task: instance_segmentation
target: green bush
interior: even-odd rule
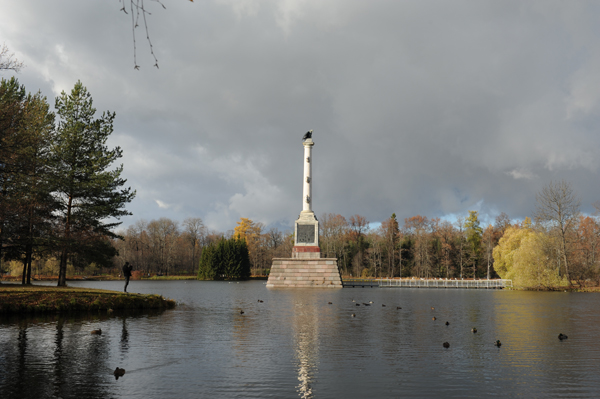
[[[242,279],[250,277],[250,263],[248,250],[245,239],[232,239],[222,239],[217,243],[213,243],[204,248],[200,260],[198,278],[202,280],[235,279]]]

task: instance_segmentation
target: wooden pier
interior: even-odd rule
[[[381,280],[367,279],[343,279],[342,283],[343,287],[349,287],[353,288],[357,287],[364,288],[376,288],[380,287],[380,283],[378,282]]]
[[[512,287],[512,280],[496,279],[467,280],[459,279],[430,279],[415,278],[411,279],[343,279],[342,283],[343,287],[358,288],[446,288],[469,289],[500,289]]]
[[[512,280],[498,279],[462,280],[464,279],[429,279],[416,278],[412,279],[381,279],[377,280],[380,288],[452,288],[475,289],[501,289],[509,287],[512,287]]]

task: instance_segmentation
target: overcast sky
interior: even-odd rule
[[[600,200],[600,4],[596,1],[504,1],[224,0],[162,0],[167,9],[147,0],[149,32],[160,69],[155,68],[142,25],[137,30],[137,62],[141,69],[134,70],[131,16],[119,11],[123,4],[116,0],[0,0],[0,39],[26,66],[17,76],[30,92],[41,90],[52,105],[60,91],[70,91],[78,79],[89,89],[98,111],[116,111],[115,129],[109,145],[123,147],[124,176],[138,195],[128,208],[134,215],[123,219],[124,227],[142,219],[201,217],[209,228],[221,231],[232,230],[240,216],[288,230],[302,209],[303,133],[313,128],[313,210],[318,213],[360,214],[376,224],[395,212],[400,220],[417,215],[452,219],[477,209],[485,224],[503,212],[515,219],[533,215],[536,193],[551,180],[567,179],[581,198],[583,212],[592,212],[591,203]]]

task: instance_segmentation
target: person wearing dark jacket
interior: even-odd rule
[[[130,262],[126,262],[122,269],[124,277],[125,277],[125,283],[124,292],[127,292],[127,287],[129,283],[130,278],[132,274],[132,272],[131,274],[133,267],[128,263]]]

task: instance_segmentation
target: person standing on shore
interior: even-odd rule
[[[124,292],[127,292],[127,287],[129,283],[130,278],[132,274],[132,272],[131,274],[133,267],[128,263],[130,262],[126,262],[123,267],[122,271],[125,278],[125,283]]]

